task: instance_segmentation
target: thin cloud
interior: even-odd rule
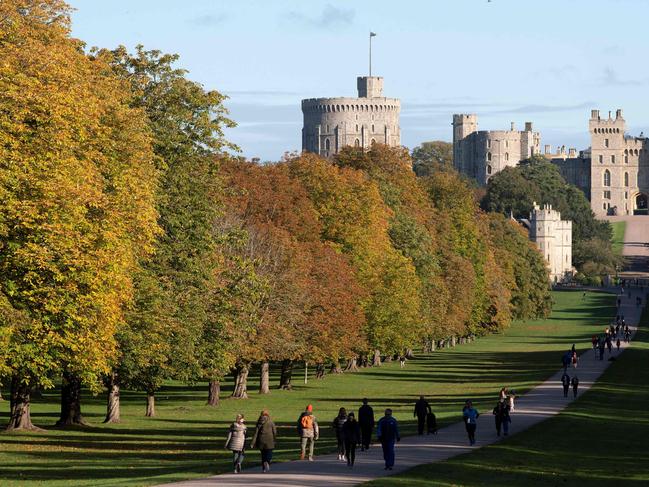
[[[219,25],[224,23],[228,18],[228,14],[222,12],[217,14],[206,14],[190,19],[189,23],[196,26],[205,27],[209,27]]]
[[[636,80],[626,80],[620,79],[615,71],[611,67],[605,68],[602,76],[600,79],[600,84],[604,86],[637,86],[644,85],[648,83],[648,79]]]
[[[514,108],[501,110],[493,113],[545,113],[562,112],[580,110],[591,107],[593,106],[595,102],[587,101],[579,104],[561,105],[527,105]]]
[[[330,4],[326,4],[321,13],[315,17],[307,15],[301,12],[290,11],[287,16],[290,20],[307,24],[311,26],[324,29],[341,26],[350,25],[353,23],[355,15],[355,10],[353,9],[338,8]]]

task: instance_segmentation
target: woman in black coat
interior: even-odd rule
[[[360,443],[361,437],[359,424],[356,420],[353,412],[350,412],[343,426],[343,434],[345,450],[345,454],[348,466],[353,467],[355,459],[355,452],[357,444]]]

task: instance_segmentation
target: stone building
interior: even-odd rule
[[[301,103],[304,121],[302,132],[302,150],[328,157],[338,153],[345,146],[349,145],[368,148],[375,142],[393,146],[400,146],[400,100],[395,98],[387,98],[383,96],[383,77],[357,77],[358,98],[347,97],[303,99]]]
[[[523,131],[516,130],[513,121],[510,130],[478,131],[477,114],[454,114],[453,119],[453,156],[455,168],[460,172],[477,180],[479,184],[484,185],[488,182],[489,178],[506,167],[517,165],[519,161],[527,158],[536,153],[540,153],[540,134],[533,131],[532,122],[526,122]]]
[[[550,271],[551,282],[561,282],[569,279],[572,274],[572,222],[561,220],[560,213],[547,204],[541,208],[535,203],[529,219],[529,239],[536,243],[548,264]]]

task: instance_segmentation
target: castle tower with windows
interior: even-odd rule
[[[304,120],[302,132],[302,150],[315,153],[327,157],[337,154],[345,146],[354,146],[369,148],[374,142],[394,146],[400,146],[400,100],[395,98],[387,98],[383,96],[383,77],[357,77],[358,98],[349,97],[304,99],[301,103]]]
[[[516,130],[513,121],[509,130],[483,131],[478,130],[477,114],[454,114],[453,119],[453,156],[455,168],[460,172],[477,180],[479,184],[486,185],[490,177],[508,166],[515,166],[520,161],[540,152],[540,134],[533,131],[532,122],[526,122],[523,131]]]
[[[560,282],[566,280],[572,273],[572,222],[561,220],[560,213],[547,204],[540,208],[535,202],[529,221],[529,239],[536,243],[548,264],[552,282]]]

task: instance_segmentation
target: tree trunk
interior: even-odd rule
[[[293,361],[287,359],[282,362],[280,378],[279,389],[286,390],[291,390],[292,386],[291,382],[293,370]]]
[[[218,406],[220,403],[220,381],[216,380],[210,380],[208,388],[208,396],[207,405],[214,407]]]
[[[358,365],[358,361],[357,357],[352,357],[352,358],[348,360],[345,369],[346,372],[356,372],[359,370]]]
[[[103,422],[106,423],[120,423],[120,387],[116,373],[112,372],[106,381],[106,385],[108,389],[107,404],[107,409],[106,416]]]
[[[77,375],[67,372],[63,372],[63,381],[61,391],[61,406],[60,417],[56,424],[58,426],[83,425],[87,425],[81,413],[81,380]]]
[[[343,373],[343,371],[338,361],[334,361],[336,362],[332,362],[330,369],[330,373],[335,374],[339,374]]]
[[[431,353],[432,351],[432,341],[429,339],[425,339],[422,346],[423,350],[423,353]]]
[[[435,351],[436,349],[436,342],[435,340],[431,340],[430,343],[430,351],[431,353]]]
[[[8,424],[5,429],[9,431],[18,430],[40,430],[32,424],[30,413],[30,397],[31,387],[21,381],[19,377],[14,376],[11,381],[10,404],[10,416]]]
[[[372,366],[381,366],[381,355],[379,350],[375,350],[374,353],[373,357]]]
[[[383,361],[386,363],[392,362],[393,360],[393,355],[391,354],[387,354]]]
[[[323,379],[325,375],[325,368],[324,364],[320,363],[319,362],[316,366],[315,377],[317,379]]]
[[[241,364],[236,367],[236,375],[234,389],[231,397],[237,399],[248,399],[247,390],[247,381],[249,373],[249,365],[245,364]]]
[[[153,390],[148,390],[147,393],[147,400],[145,416],[148,417],[154,417],[155,415],[155,391]]]
[[[451,347],[455,347],[456,345],[456,338],[457,337],[453,336],[451,338]]]
[[[361,354],[360,359],[360,366],[363,367],[367,367],[369,366],[369,362],[367,354]]]
[[[407,348],[405,352],[405,357],[410,360],[414,359],[415,357],[412,349],[411,348]]]
[[[269,380],[270,380],[269,375],[269,363],[266,361],[261,363],[260,374],[260,385],[259,394],[266,394],[270,393]]]

